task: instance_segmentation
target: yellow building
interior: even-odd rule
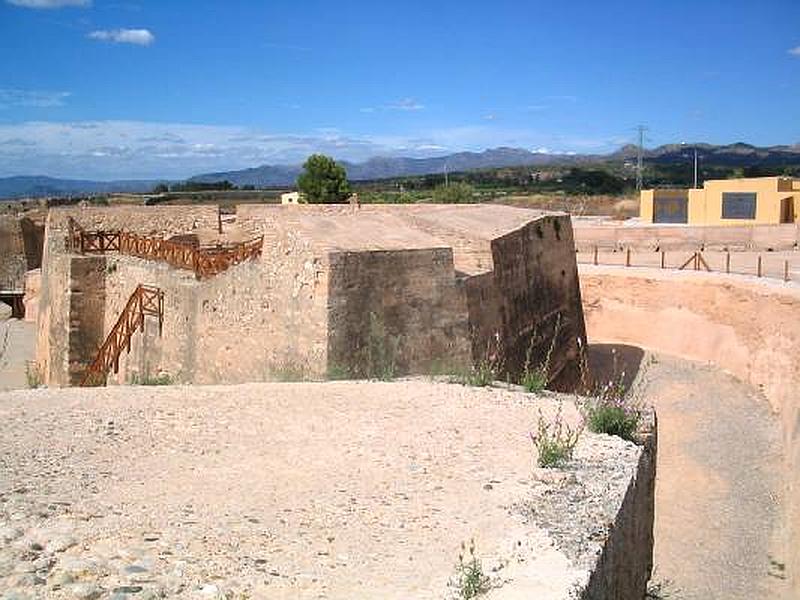
[[[718,180],[705,181],[703,189],[677,190],[642,190],[640,201],[640,216],[645,223],[679,223],[697,225],[730,225],[796,223],[800,222],[798,215],[800,208],[800,180],[787,177],[764,177],[760,178]]]

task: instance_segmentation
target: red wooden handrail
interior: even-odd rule
[[[239,243],[204,247],[121,231],[85,231],[74,221],[70,219],[70,232],[68,238],[68,248],[81,253],[103,253],[115,251],[124,254],[146,259],[163,261],[174,267],[194,271],[198,279],[208,278],[244,261],[256,258],[262,254],[263,236]]]
[[[158,288],[139,284],[129,298],[115,325],[98,350],[94,360],[87,369],[81,382],[81,386],[91,386],[104,385],[107,375],[112,368],[116,374],[119,369],[119,358],[124,347],[130,353],[131,345],[131,338],[138,328],[143,332],[145,317],[150,316],[157,318],[159,323],[159,335],[161,335],[163,324],[164,292]]]

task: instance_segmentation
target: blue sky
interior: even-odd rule
[[[647,146],[680,141],[745,142],[761,145],[800,143],[800,0],[590,0],[477,2],[466,0],[343,1],[145,0],[0,0],[0,176],[27,174],[96,178],[184,177],[204,171],[243,168],[266,163],[296,163],[315,150],[353,161],[377,155],[423,156],[506,145],[551,152],[607,152],[634,140],[637,123],[649,126]]]

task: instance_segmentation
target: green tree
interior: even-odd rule
[[[474,202],[474,188],[466,182],[455,182],[447,186],[440,186],[434,189],[433,194],[433,199],[435,203],[467,203]]]
[[[320,154],[314,154],[309,157],[303,166],[304,170],[297,179],[297,187],[304,196],[307,203],[340,203],[345,201],[351,193],[345,169],[331,158]]]

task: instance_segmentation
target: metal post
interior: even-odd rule
[[[626,267],[630,267],[631,265],[631,251],[629,246],[626,251]]]
[[[665,251],[662,250],[661,253],[661,269],[664,269],[665,267]]]
[[[762,258],[760,254],[758,255],[757,268],[757,276],[760,278],[762,275]]]
[[[598,264],[598,247],[596,246],[594,246],[594,265],[597,266]]]
[[[730,272],[730,252],[728,251],[726,255],[726,274],[729,274]]]
[[[789,281],[789,261],[785,259],[784,264],[784,281]]]

